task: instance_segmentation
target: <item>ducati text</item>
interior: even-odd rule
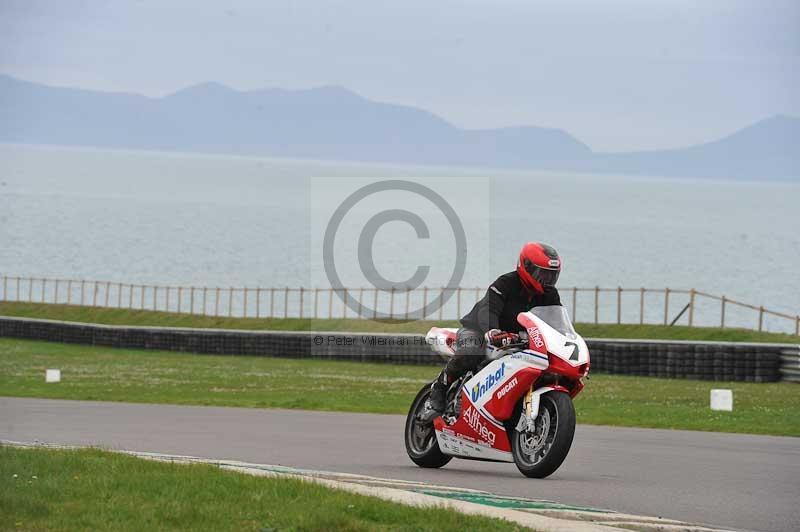
[[[499,390],[497,394],[497,399],[500,399],[515,387],[518,383],[517,377],[514,377]]]

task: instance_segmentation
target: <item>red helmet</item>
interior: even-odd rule
[[[523,284],[530,290],[540,293],[544,292],[545,288],[555,286],[561,270],[562,262],[557,252],[549,245],[537,242],[529,242],[523,246],[519,256],[517,271]]]

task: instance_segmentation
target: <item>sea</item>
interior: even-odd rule
[[[577,174],[558,172],[408,166],[215,155],[0,144],[0,275],[209,287],[370,287],[389,282],[435,287],[460,285],[469,288],[461,312],[499,275],[513,269],[520,246],[526,241],[543,241],[555,247],[563,257],[562,296],[573,311],[570,287],[697,290],[796,316],[800,311],[800,184]],[[695,314],[696,322],[713,326],[720,322],[719,302],[702,300]],[[646,295],[645,322],[663,321],[663,293]],[[637,322],[639,314],[639,292],[623,292],[622,320]],[[757,321],[757,311],[728,309],[727,324],[752,327]],[[616,321],[616,292],[602,292],[599,321]],[[578,292],[576,318],[592,322],[594,293]],[[794,331],[794,322],[766,316],[764,329]],[[670,303],[670,320],[689,298],[678,293]]]

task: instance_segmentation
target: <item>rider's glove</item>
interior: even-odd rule
[[[485,337],[488,344],[497,347],[505,347],[511,344],[518,343],[520,339],[519,335],[515,333],[505,332],[498,329],[492,329],[486,333]]]

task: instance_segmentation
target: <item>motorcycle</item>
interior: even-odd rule
[[[521,473],[527,477],[544,478],[555,472],[565,459],[573,441],[575,425],[575,412],[572,400],[583,388],[590,367],[589,352],[585,341],[575,332],[566,309],[561,306],[541,306],[519,314],[517,319],[523,330],[512,343],[502,346],[486,346],[486,358],[474,374],[469,372],[449,386],[447,393],[447,407],[442,415],[431,415],[429,403],[430,384],[422,388],[413,401],[405,424],[405,446],[410,459],[421,468],[439,468],[448,463],[453,457],[489,461],[514,462]],[[457,329],[432,327],[425,339],[435,352],[446,358],[453,356]]]

